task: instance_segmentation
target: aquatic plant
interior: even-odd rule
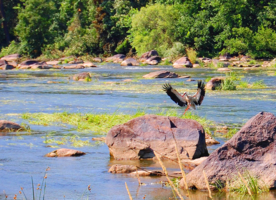
[[[228,78],[227,78],[222,82],[221,86],[221,90],[236,90],[236,85],[234,81]]]
[[[244,89],[248,88],[255,89],[260,89],[267,88],[267,86],[264,82],[263,80],[259,80],[259,81],[254,82],[251,84],[249,84],[249,81],[239,81],[237,87],[238,88]]]
[[[102,135],[107,133],[113,126],[124,123],[128,121],[137,117],[143,116],[147,113],[141,110],[137,110],[137,112],[133,114],[127,114],[117,113],[109,114],[103,113],[105,114],[77,113],[71,113],[65,112],[48,114],[50,113],[25,113],[21,115],[21,118],[28,121],[31,124],[48,126],[49,125],[61,125],[66,124],[75,126],[78,131],[93,131],[93,134],[100,134]],[[153,113],[157,115],[174,116],[186,119],[192,119],[197,121],[204,127],[209,127],[215,123],[209,120],[208,121],[205,117],[201,117],[190,112],[188,112],[183,116],[178,114],[176,110],[168,109],[170,110],[163,110],[159,111]]]

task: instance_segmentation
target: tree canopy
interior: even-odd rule
[[[19,53],[35,57],[43,54],[48,55],[52,54],[59,55],[108,55],[116,53],[136,53],[140,55],[149,50],[155,49],[163,56],[169,56],[183,53],[185,49],[192,48],[197,51],[199,56],[216,56],[220,54],[228,53],[236,55],[241,54],[247,54],[257,58],[271,58],[276,56],[276,0],[239,0],[235,1],[225,0],[131,0],[116,0],[112,1],[104,0],[14,0],[6,1],[0,0],[1,25],[0,29],[1,51],[0,56],[11,53]]]

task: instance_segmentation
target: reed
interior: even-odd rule
[[[134,200],[133,199],[129,190],[126,182],[125,183],[126,189],[128,193],[130,200]]]
[[[209,196],[212,200],[212,195],[211,190],[209,184],[208,179],[204,170],[203,169],[203,174],[205,179],[206,185],[208,189],[209,195]]]
[[[164,165],[157,153],[154,151],[154,153],[160,164],[163,170],[170,185],[177,194],[181,200],[185,200],[183,198],[176,187],[174,185],[170,179],[168,175],[168,173],[165,166]]]

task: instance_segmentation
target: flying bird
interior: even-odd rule
[[[205,94],[205,84],[200,79],[198,82],[198,88],[196,93],[193,96],[189,96],[185,91],[182,95],[175,90],[169,83],[167,83],[163,85],[163,89],[172,100],[177,104],[182,107],[186,106],[187,104],[187,107],[184,112],[183,115],[185,115],[186,111],[191,107],[196,110],[196,106],[200,106],[204,98]]]

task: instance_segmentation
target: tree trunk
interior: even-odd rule
[[[0,0],[0,11],[1,15],[4,20],[3,23],[4,31],[7,43],[8,45],[10,42],[10,38],[8,28],[5,17],[4,9],[3,5],[2,0]]]

